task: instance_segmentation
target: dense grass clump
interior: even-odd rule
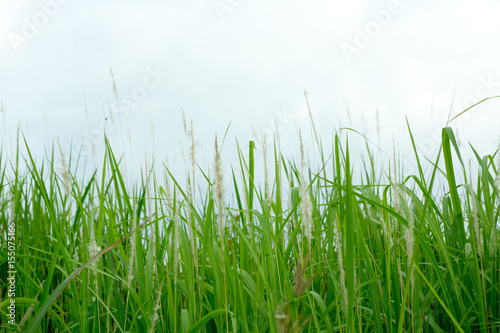
[[[195,169],[195,162],[187,166],[187,185],[181,185],[167,168],[163,180],[147,169],[142,181],[134,185],[125,180],[119,163],[108,143],[100,170],[87,179],[76,175],[74,160],[61,169],[53,156],[40,166],[29,153],[24,159],[19,155],[12,161],[0,160],[0,224],[2,240],[7,240],[10,222],[15,224],[16,317],[14,326],[9,324],[9,256],[5,241],[0,250],[0,313],[3,330],[30,332],[445,332],[496,332],[500,331],[499,212],[499,190],[495,182],[497,171],[493,156],[478,157],[474,163],[463,161],[451,128],[444,128],[439,156],[430,156],[431,168],[424,169],[415,148],[418,170],[415,175],[402,175],[396,163],[391,163],[384,176],[375,167],[369,150],[360,181],[355,181],[348,143],[336,137],[330,154],[321,149],[322,164],[315,170],[306,164],[303,148],[298,162],[287,160],[275,147],[271,160],[266,162],[264,182],[257,185],[254,142],[250,142],[248,157],[239,151],[240,169],[228,175],[222,171],[223,163],[218,146],[211,172]],[[193,181],[195,173],[204,175],[208,189],[202,193]],[[27,172],[21,172],[20,163],[26,166]],[[233,187],[223,186],[223,179]]]

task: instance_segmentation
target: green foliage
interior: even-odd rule
[[[500,319],[499,250],[499,190],[495,185],[496,169],[493,156],[477,157],[477,175],[475,179],[464,163],[451,127],[442,131],[442,147],[426,174],[410,131],[418,169],[418,175],[398,175],[396,160],[388,169],[385,183],[379,176],[367,141],[369,161],[363,165],[362,180],[356,182],[354,159],[348,143],[336,136],[330,159],[324,160],[324,148],[320,147],[322,165],[317,171],[286,160],[274,144],[273,161],[262,190],[257,181],[256,145],[250,141],[248,157],[238,150],[240,168],[227,178],[233,188],[225,190],[225,202],[236,202],[235,207],[221,206],[215,195],[218,179],[200,169],[207,182],[207,191],[194,198],[192,178],[183,187],[168,169],[162,181],[147,169],[139,184],[129,184],[109,144],[101,167],[88,179],[77,179],[78,159],[71,159],[64,176],[54,156],[39,166],[27,149],[26,172],[20,172],[21,155],[17,154],[15,161],[7,161],[0,153],[0,229],[5,240],[10,221],[16,224],[16,327],[11,331],[36,332],[419,332],[498,332]],[[1,285],[0,300],[1,331],[7,331],[7,250],[4,245],[0,250]],[[447,187],[443,193],[434,189],[439,181]],[[300,205],[304,195],[309,196],[310,205]],[[310,238],[305,231],[306,223],[312,223]],[[309,209],[310,222],[303,219],[305,209]]]

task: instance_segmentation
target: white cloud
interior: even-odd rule
[[[274,109],[285,107],[300,114],[305,112],[303,89],[308,90],[312,109],[327,136],[341,122],[348,126],[344,98],[350,103],[354,125],[362,131],[365,125],[373,139],[375,113],[379,111],[389,149],[392,145],[392,133],[406,139],[405,114],[414,122],[417,133],[428,133],[433,126],[442,126],[441,114],[448,110],[456,80],[457,86],[456,100],[462,100],[475,91],[479,76],[486,76],[497,69],[500,31],[500,22],[495,18],[499,5],[492,1],[403,2],[402,11],[347,64],[338,44],[352,40],[357,27],[363,27],[374,18],[369,13],[388,7],[387,1],[284,1],[242,0],[220,19],[211,1],[152,1],[111,3],[94,0],[83,3],[74,1],[67,4],[51,22],[19,52],[6,48],[0,49],[0,98],[7,110],[6,117],[11,127],[19,122],[28,123],[35,139],[45,140],[44,128],[37,130],[44,113],[47,117],[50,136],[67,137],[61,142],[80,142],[82,129],[99,126],[99,120],[108,109],[107,103],[114,101],[109,67],[113,68],[119,93],[125,93],[140,81],[147,66],[160,65],[169,75],[165,82],[137,107],[116,133],[116,142],[123,141],[119,136],[130,128],[134,136],[134,150],[139,151],[151,146],[149,112],[155,125],[156,142],[165,143],[161,151],[168,150],[180,156],[178,142],[183,138],[181,109],[194,118],[199,138],[205,147],[211,147],[214,133],[223,134],[228,124],[232,122],[230,136],[236,135],[243,141],[251,135],[251,125],[268,124]],[[0,0],[0,34],[10,29],[18,32],[24,16],[31,17],[38,7],[9,0]],[[477,138],[499,126],[497,119],[477,127]],[[90,125],[84,112],[83,101],[84,90],[87,98]],[[492,102],[483,109],[487,115],[497,102]],[[307,127],[307,116],[298,123]],[[361,112],[368,124],[363,125],[360,120]]]

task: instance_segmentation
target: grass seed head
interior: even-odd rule
[[[87,244],[87,249],[91,258],[94,257],[102,251],[101,247],[97,246],[94,239],[94,241]]]
[[[496,176],[495,183],[495,184],[497,188],[498,195],[500,196],[500,171],[499,171]]]
[[[301,155],[300,186],[300,194],[301,196],[300,207],[302,214],[303,219],[304,231],[306,237],[309,243],[310,243],[312,235],[312,207],[308,192],[304,173],[305,173],[306,166],[304,154],[304,150],[302,137],[300,133],[300,149]]]
[[[66,193],[66,194],[69,198],[70,194],[70,182],[68,168],[63,150],[58,136],[57,140],[58,146],[60,151],[62,168],[62,173],[64,182],[64,186]]]
[[[496,160],[497,168],[497,172],[495,180],[495,184],[497,188],[497,192],[500,198],[500,140],[499,142],[499,147],[497,151],[497,156]]]
[[[224,202],[224,190],[223,181],[222,162],[219,149],[218,150],[217,137],[215,140],[215,158],[214,162],[215,168],[215,175],[216,179],[215,184],[215,198],[220,207],[219,209],[222,214],[222,209]]]
[[[90,258],[96,257],[95,256],[99,253],[100,253],[102,249],[97,245],[96,241],[94,223],[94,217],[90,217],[90,240],[88,244],[87,245],[87,249],[89,253]],[[93,266],[95,267],[95,262],[94,260]],[[96,213],[97,215],[97,211],[96,209]]]
[[[151,333],[155,332],[155,328],[157,323],[159,319],[159,315],[158,313],[161,307],[161,297],[162,293],[161,292],[163,284],[163,282],[162,282],[156,292],[156,297],[155,304],[153,310],[153,314],[149,317],[151,322],[151,327],[149,331],[149,333]]]
[[[136,232],[134,232],[131,237],[130,251],[129,266],[128,278],[127,279],[129,287],[131,286],[131,283],[134,275],[135,261],[136,239]],[[131,230],[135,230],[135,229],[137,225],[137,209],[135,205],[134,206],[132,216],[132,221]]]

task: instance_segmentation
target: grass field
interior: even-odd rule
[[[418,156],[413,140],[419,170],[413,175],[400,175],[400,166],[392,160],[387,170],[377,170],[368,146],[362,176],[355,175],[348,141],[337,136],[329,149],[321,148],[319,155],[325,165],[314,168],[306,164],[303,147],[295,162],[275,149],[268,154],[264,170],[256,170],[256,149],[251,141],[247,157],[240,152],[240,169],[224,178],[232,187],[223,186],[222,162],[218,147],[211,170],[200,170],[193,160],[186,165],[189,182],[181,185],[165,167],[165,177],[143,170],[142,182],[130,184],[123,173],[120,161],[108,143],[99,170],[90,177],[77,176],[78,156],[61,157],[55,152],[42,163],[36,163],[31,155],[0,159],[0,213],[2,246],[0,250],[0,313],[3,331],[36,332],[433,332],[500,332],[499,193],[495,151],[488,156],[479,156],[471,163],[462,159],[453,131],[448,127],[443,129],[441,150],[436,156]],[[193,182],[195,174],[204,176],[207,192]],[[10,320],[12,298],[15,302],[15,324]],[[256,183],[256,171],[264,174],[263,182]]]

